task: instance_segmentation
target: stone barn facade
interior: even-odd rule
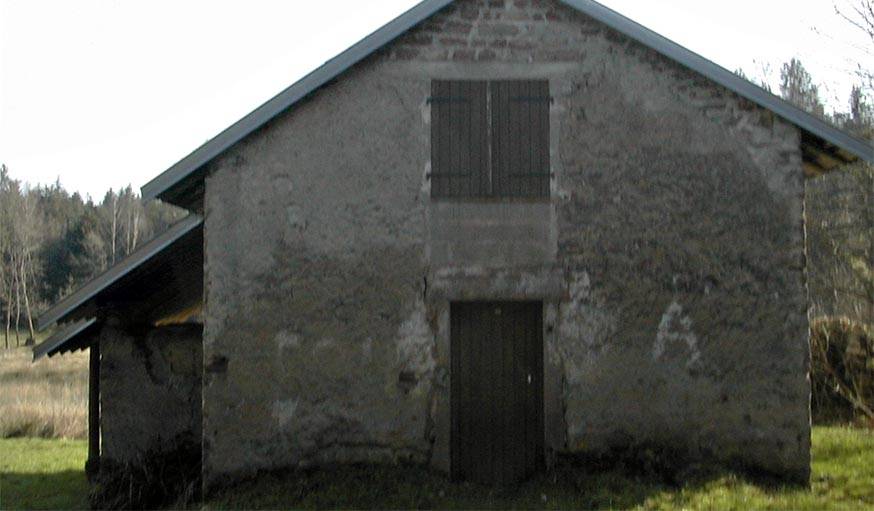
[[[191,210],[202,240],[201,259],[177,256],[178,232],[152,252],[133,255],[128,266],[200,264],[202,285],[160,282],[141,292],[168,306],[139,320],[149,330],[183,319],[202,323],[202,344],[191,355],[202,359],[202,381],[172,388],[183,394],[202,390],[202,406],[188,425],[201,443],[204,486],[266,469],[360,461],[377,462],[414,461],[460,477],[489,482],[512,482],[543,466],[554,452],[599,452],[642,445],[662,446],[689,459],[739,464],[806,483],[810,468],[809,359],[804,239],[804,179],[858,158],[874,160],[870,147],[665,39],[590,0],[426,0],[306,77],[145,185],[142,194]],[[42,323],[95,317],[105,329],[131,329],[121,306],[143,310],[144,304],[104,297],[112,287],[135,289],[121,276],[53,309]],[[150,380],[138,365],[153,359],[126,345],[185,338],[152,334],[141,341],[123,336],[101,337],[102,362],[128,357],[100,378]],[[105,391],[102,424],[104,450],[119,444],[113,409],[125,396]],[[58,351],[77,346],[68,332],[41,349]],[[198,302],[174,298],[196,288]],[[110,349],[103,342],[128,343]]]

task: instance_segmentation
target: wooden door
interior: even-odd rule
[[[451,304],[451,462],[453,477],[489,484],[513,484],[541,468],[543,457],[543,411],[542,308],[542,302],[461,302]]]

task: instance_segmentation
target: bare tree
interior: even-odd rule
[[[21,295],[24,305],[30,341],[35,340],[35,334],[33,324],[33,313],[31,305],[31,294],[29,290],[35,286],[29,286],[29,281],[34,284],[37,274],[37,267],[34,254],[38,248],[42,229],[41,220],[37,206],[35,194],[32,190],[25,190],[22,196],[19,219],[16,230],[18,235],[16,240],[18,256],[19,283],[21,287]]]
[[[110,237],[111,241],[110,248],[111,252],[110,257],[111,264],[115,264],[117,249],[118,221],[119,212],[118,194],[116,194],[110,189],[110,195],[111,203],[110,212],[111,216],[110,231]]]
[[[863,34],[869,43],[866,47],[861,48],[862,52],[871,57],[868,61],[869,65],[874,59],[874,0],[852,0],[839,4],[837,3],[833,4],[836,13]],[[874,90],[874,68],[865,67],[859,62],[857,70],[858,75],[869,92]]]

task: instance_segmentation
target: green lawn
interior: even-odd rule
[[[89,509],[87,496],[88,488],[84,472],[84,464],[87,453],[87,441],[77,440],[22,438],[0,439],[0,509]]]
[[[810,489],[791,487],[777,488],[759,485],[732,474],[725,474],[689,483],[680,488],[651,478],[630,476],[623,473],[596,469],[564,468],[509,489],[493,489],[465,484],[452,484],[442,477],[417,468],[367,467],[349,467],[332,472],[322,471],[300,474],[296,478],[268,475],[230,489],[214,497],[208,504],[211,509],[234,508],[406,508],[585,509],[774,509],[809,510],[874,508],[874,431],[836,427],[816,427],[813,434],[813,474]]]
[[[755,484],[737,475],[725,474],[700,480],[678,488],[650,478],[628,476],[616,472],[565,468],[510,489],[495,490],[474,485],[449,483],[445,478],[414,467],[350,467],[334,471],[316,471],[291,477],[272,474],[228,489],[207,502],[207,508],[372,508],[564,508],[713,509],[874,509],[874,431],[836,427],[816,427],[813,436],[813,473],[810,489],[769,487]],[[70,509],[87,507],[87,489],[83,470],[86,448],[85,441],[0,439],[0,509]]]

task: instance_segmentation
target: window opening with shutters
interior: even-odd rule
[[[505,80],[499,81],[449,80],[433,80],[432,84],[431,109],[431,198],[543,198],[549,196],[549,107],[550,101],[548,80]]]

